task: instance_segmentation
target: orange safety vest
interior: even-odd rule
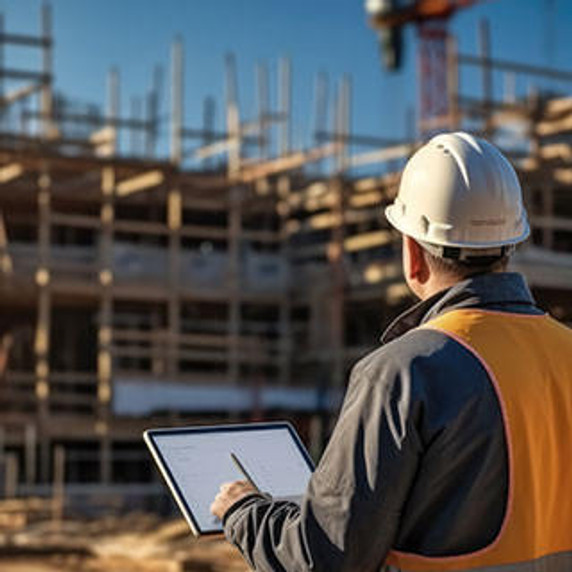
[[[390,552],[386,561],[390,568],[410,572],[432,572],[474,570],[487,570],[491,567],[512,564],[506,571],[522,569],[518,564],[561,553],[570,553],[572,571],[572,331],[546,315],[528,315],[471,309],[449,311],[421,327],[442,331],[466,348],[482,363],[494,386],[501,407],[508,449],[509,485],[507,509],[500,532],[490,545],[472,553],[449,557],[428,557],[395,551]],[[537,569],[523,566],[525,570]]]

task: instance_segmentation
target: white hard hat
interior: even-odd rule
[[[405,167],[396,199],[385,211],[387,219],[396,229],[428,246],[439,247],[437,254],[454,258],[463,258],[462,252],[468,254],[474,250],[480,255],[504,254],[508,248],[526,239],[530,233],[520,185],[513,167],[497,148],[486,141],[463,132],[438,134],[413,155]]]

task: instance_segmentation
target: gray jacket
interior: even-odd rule
[[[262,571],[380,571],[388,552],[393,549],[430,556],[458,555],[488,546],[500,530],[507,502],[508,480],[507,451],[500,407],[490,380],[482,365],[469,351],[443,333],[417,327],[447,310],[471,307],[530,314],[540,314],[522,277],[516,273],[478,275],[418,304],[395,320],[383,335],[381,346],[357,363],[353,369],[339,419],[325,451],[311,479],[301,506],[253,495],[232,506],[224,518],[225,533],[254,569]]]

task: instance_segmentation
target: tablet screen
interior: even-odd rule
[[[196,427],[185,429],[161,430],[149,430],[145,437],[164,476],[184,513],[196,534],[203,534],[223,531],[221,522],[209,512],[210,507],[222,483],[245,478],[231,458],[231,453],[237,457],[261,491],[270,493],[274,498],[298,501],[304,493],[313,468],[311,460],[290,424],[285,423]]]

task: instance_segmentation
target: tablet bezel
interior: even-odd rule
[[[223,532],[219,530],[207,531],[201,530],[198,522],[195,518],[189,505],[176,481],[162,452],[154,438],[167,435],[180,435],[198,433],[214,433],[258,430],[269,430],[286,429],[306,462],[311,473],[314,471],[315,466],[308,452],[293,425],[287,421],[274,421],[272,422],[240,423],[234,424],[197,426],[170,428],[155,428],[144,431],[143,437],[162,476],[184,517],[189,525],[194,536],[218,535]]]

